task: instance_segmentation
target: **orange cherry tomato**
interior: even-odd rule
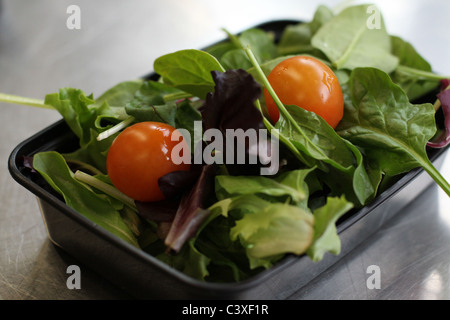
[[[336,76],[328,66],[319,60],[315,58],[307,56],[295,56],[284,60],[275,67],[268,76],[269,82],[282,103],[286,105],[294,105],[315,113],[323,118],[331,127],[335,128],[343,117],[344,105],[344,101],[342,91],[340,85]],[[267,90],[268,89],[264,89],[264,95],[269,115],[275,124],[279,118],[279,111],[274,101]]]
[[[164,200],[164,196],[159,187],[158,182],[159,178],[171,172],[190,169],[190,163],[180,163],[179,159],[174,162],[172,158],[172,151],[175,146],[180,143],[185,144],[184,146],[178,146],[176,150],[190,150],[187,144],[180,132],[171,126],[163,123],[150,122],[140,122],[128,127],[119,134],[113,142],[108,152],[107,159],[107,171],[113,185],[123,193],[135,200],[148,202]]]

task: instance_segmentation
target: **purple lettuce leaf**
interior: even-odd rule
[[[214,193],[214,183],[216,172],[216,165],[204,165],[196,183],[192,189],[182,197],[181,201],[171,225],[168,233],[165,239],[165,243],[168,252],[179,252],[186,241],[194,236],[205,219],[209,216],[210,212],[207,208],[212,203],[209,203],[209,199],[211,199]]]
[[[135,201],[136,207],[140,216],[151,221],[158,222],[171,222],[174,218],[179,205],[179,201],[167,200],[161,200],[163,201],[151,202],[147,202]]]
[[[450,79],[446,79],[441,81],[441,86],[442,90],[437,96],[441,104],[441,107],[444,119],[444,127],[441,131],[439,135],[431,141],[427,142],[427,146],[433,148],[441,148],[445,147],[450,144],[450,89],[449,87],[450,83]]]
[[[166,199],[174,199],[180,196],[188,190],[192,188],[201,173],[202,165],[192,164],[189,171],[175,171],[167,174],[162,177],[158,180],[158,184],[161,191],[164,195]]]
[[[227,156],[227,152],[231,152],[231,146],[235,148],[233,149],[234,159],[233,163],[226,163],[228,171],[233,175],[253,175],[258,173],[263,164],[269,162],[268,154],[271,154],[271,150],[270,139],[262,139],[259,133],[261,129],[266,130],[263,117],[260,111],[255,107],[255,101],[261,96],[262,92],[261,87],[249,73],[241,69],[232,69],[225,72],[212,71],[211,73],[215,84],[215,91],[207,94],[205,103],[201,110],[203,121],[203,128],[205,131],[212,128],[219,129],[222,133],[223,139],[225,146],[223,151],[222,149],[224,160]],[[234,130],[241,129],[245,132],[250,129],[256,131],[257,135],[256,141],[250,141],[247,139],[244,146],[239,145],[241,139],[238,139],[233,142],[226,134],[228,129]],[[237,158],[239,150],[245,150],[245,164],[238,164]],[[250,155],[257,159],[256,164],[250,164]]]

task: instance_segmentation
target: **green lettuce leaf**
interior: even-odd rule
[[[270,178],[262,176],[232,176],[222,175],[216,177],[216,194],[219,199],[223,199],[240,195],[248,195],[252,194],[261,195],[263,194],[270,197],[279,198],[289,197],[291,203],[297,205],[304,204],[308,198],[308,187],[305,181],[306,177],[314,168],[312,169],[303,169],[290,171],[277,178]]]
[[[65,160],[62,155],[54,151],[48,151],[35,154],[33,160],[33,166],[44,178],[64,199],[66,204],[94,223],[134,246],[139,247],[139,245],[134,234],[123,220],[119,212],[116,207],[117,203],[112,202],[106,197],[97,194],[85,185],[75,179]]]
[[[79,149],[67,155],[67,159],[81,161],[94,166],[104,173],[106,172],[106,155],[109,148],[116,135],[112,135],[107,139],[100,141],[97,140],[98,135],[129,116],[125,111],[125,105],[129,99],[133,97],[136,91],[141,85],[141,81],[137,80],[120,83],[106,91],[95,101],[92,95],[87,96],[82,90],[73,88],[61,88],[59,92],[46,95],[45,100],[45,104],[54,107],[61,115],[71,130],[79,139]]]
[[[341,217],[353,207],[353,204],[349,202],[343,197],[338,198],[328,197],[326,204],[313,212],[315,220],[314,229],[314,235],[313,242],[307,251],[308,256],[315,262],[322,260],[323,256],[327,252],[337,255],[340,253],[341,247],[341,243],[336,228],[337,220]]]
[[[80,140],[80,146],[83,146],[89,142],[91,136],[90,129],[95,127],[95,121],[98,115],[103,112],[102,107],[99,109],[88,107],[96,102],[95,101],[92,95],[86,96],[82,90],[71,88],[62,88],[56,93],[46,95],[45,100],[45,104],[53,106],[63,117],[70,128]]]
[[[164,262],[170,266],[182,272],[187,275],[192,277],[196,279],[204,280],[209,275],[208,268],[211,259],[206,256],[197,250],[194,244],[194,239],[190,239],[182,249],[177,255],[173,255],[162,253],[156,256],[160,260]]]
[[[299,255],[305,252],[312,242],[314,231],[314,219],[311,213],[299,207],[281,203],[272,203],[259,212],[245,214],[244,217],[236,222],[236,226],[231,229],[231,239],[235,239],[240,238],[243,245],[246,249],[247,254],[251,257],[259,259],[287,253],[291,253]]]

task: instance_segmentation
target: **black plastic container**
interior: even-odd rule
[[[426,172],[420,168],[411,171],[403,176],[379,196],[369,205],[342,218],[337,226],[342,246],[341,254],[336,256],[329,254],[320,262],[314,263],[306,256],[288,256],[272,268],[244,281],[237,283],[206,283],[189,277],[165,264],[149,254],[136,248],[101,228],[68,206],[64,202],[56,193],[30,178],[29,171],[23,164],[23,157],[32,155],[40,151],[55,150],[62,152],[73,151],[79,142],[62,119],[52,125],[19,144],[11,153],[9,161],[9,169],[12,176],[17,182],[36,195],[47,231],[49,239],[56,245],[87,266],[116,285],[137,298],[170,299],[286,299],[336,262],[376,231],[389,219],[400,212],[402,208],[415,198],[433,182]],[[297,22],[289,21],[276,21],[257,26],[278,33],[288,24]],[[444,160],[446,148],[433,150],[429,154],[430,159],[438,169]]]

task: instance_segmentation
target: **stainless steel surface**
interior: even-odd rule
[[[117,82],[139,77],[151,71],[154,59],[163,54],[183,48],[199,48],[223,38],[222,27],[235,32],[268,20],[287,18],[310,19],[318,4],[323,3],[333,7],[339,5],[340,1],[261,0],[257,1],[166,0],[162,1],[134,0],[130,1],[44,0],[33,1],[19,0],[2,0],[0,12],[0,92],[38,98],[65,86],[77,87],[96,96]],[[293,295],[291,299],[450,299],[450,200],[438,187],[432,186],[375,234],[303,290]],[[55,111],[0,103],[0,299],[116,299],[129,297],[78,262],[58,250],[47,238],[45,229],[35,197],[14,181],[7,171],[7,158],[15,145],[61,118]],[[450,2],[437,0],[391,1],[370,1],[378,4],[382,11],[389,31],[411,42],[439,73],[450,74],[450,20]],[[67,267],[75,263],[81,267],[81,289],[68,289],[66,282],[68,278]],[[66,11],[71,4],[80,7],[81,29],[68,29],[67,22],[71,14]],[[371,275],[369,266],[378,266],[380,273],[380,289],[368,289],[367,281]],[[450,160],[448,155],[441,173],[450,180]]]

